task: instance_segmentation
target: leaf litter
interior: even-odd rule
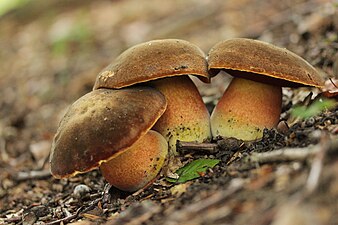
[[[309,107],[315,98],[316,91],[309,88],[284,91],[282,121],[278,129],[265,130],[262,140],[250,143],[219,139],[207,145],[190,148],[183,145],[180,158],[184,163],[194,160],[215,160],[220,162],[212,168],[204,171],[198,177],[183,184],[173,184],[160,177],[151,186],[134,193],[124,193],[106,184],[98,170],[65,180],[55,180],[50,176],[48,165],[43,162],[45,147],[51,140],[64,109],[75,99],[90,90],[95,75],[121,51],[135,42],[160,37],[160,33],[194,41],[205,50],[224,37],[243,36],[258,38],[286,47],[302,56],[319,69],[327,77],[334,77],[338,48],[336,34],[338,29],[336,8],[327,1],[297,1],[294,6],[284,1],[269,3],[263,1],[233,2],[215,1],[216,7],[200,4],[196,8],[210,11],[220,16],[211,18],[208,14],[175,14],[175,1],[155,11],[156,4],[148,3],[136,9],[131,1],[124,0],[115,2],[101,1],[84,6],[73,2],[63,6],[53,2],[54,9],[63,11],[61,17],[54,16],[56,22],[62,17],[61,24],[68,20],[74,23],[88,12],[92,20],[84,19],[80,26],[104,19],[108,25],[89,26],[84,37],[87,45],[79,44],[85,40],[70,39],[64,42],[56,55],[50,56],[47,46],[55,42],[43,38],[51,14],[37,13],[41,9],[47,13],[50,6],[42,5],[38,8],[31,6],[5,16],[1,22],[2,48],[6,54],[1,54],[0,66],[7,72],[0,75],[1,94],[0,103],[0,224],[150,224],[293,224],[297,223],[338,224],[335,214],[338,210],[336,202],[338,198],[337,129],[338,106],[307,118],[291,119],[290,109],[297,104]],[[206,87],[198,84],[211,110],[224,89],[222,82]],[[245,30],[230,18],[237,18],[238,23],[250,23]],[[156,20],[156,28],[163,27],[158,33],[149,26]],[[315,93],[308,102],[303,102],[309,92]],[[110,10],[122,9],[113,15]],[[188,1],[181,7],[187,7],[192,2]],[[202,28],[207,36],[199,35]],[[94,31],[103,35],[87,34]],[[21,49],[18,55],[12,49]],[[35,20],[36,15],[40,15],[40,20]],[[53,32],[58,27],[55,21]],[[171,26],[164,26],[160,24],[174,24]],[[226,17],[222,13],[227,10]]]

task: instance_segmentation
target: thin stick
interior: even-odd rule
[[[109,192],[112,186],[110,184],[106,184],[103,190],[102,199],[102,205],[104,205],[109,202],[110,202],[110,200],[111,196]]]
[[[257,153],[253,153],[253,154],[249,156],[249,161],[253,161],[253,162],[262,164],[267,163],[277,162],[292,161],[302,161],[306,160],[310,157],[312,157],[318,152],[318,148],[319,147],[315,146],[314,147],[306,148],[290,148],[278,150],[270,151],[272,152]]]
[[[333,86],[337,89],[338,89],[337,85],[335,83],[332,79],[333,78],[329,78],[330,81]]]
[[[270,151],[272,152],[257,153],[253,153],[250,155],[244,157],[243,160],[245,163],[238,168],[236,169],[242,170],[246,170],[254,168],[258,166],[258,165],[272,163],[282,162],[295,161],[305,161],[313,157],[314,157],[315,153],[318,152],[318,147],[314,147],[310,148],[292,148]]]
[[[205,143],[189,142],[177,141],[177,149],[180,151],[187,151],[191,150],[198,151],[203,151],[207,152],[214,153],[218,151],[218,145],[214,143]]]
[[[43,163],[40,165],[39,166],[38,170],[43,170],[43,169],[45,166],[49,161],[50,155],[50,151],[48,155],[44,160]]]
[[[179,210],[174,212],[169,216],[167,221],[164,223],[165,225],[178,224],[198,224],[194,222],[192,222],[195,218],[205,214],[209,210],[220,205],[224,204],[228,198],[238,191],[242,189],[243,185],[242,183],[236,183],[238,184],[233,183],[233,184],[229,186],[227,190],[218,191],[214,193],[210,196],[197,202],[198,203],[191,204]]]
[[[313,193],[314,191],[317,187],[320,179],[320,175],[323,167],[323,162],[325,158],[325,156],[328,151],[330,147],[330,144],[328,134],[324,134],[321,138],[320,144],[320,148],[314,159],[312,163],[310,172],[305,186],[308,194]]]
[[[0,160],[1,158],[3,162],[8,162],[9,158],[9,156],[6,150],[6,140],[4,138],[0,138]]]
[[[15,175],[14,178],[17,181],[23,181],[27,180],[42,179],[48,178],[52,175],[51,174],[49,170],[41,170],[43,171],[38,170],[34,170],[32,171],[24,172],[20,172]]]
[[[45,224],[48,225],[52,225],[57,224],[66,223],[72,220],[73,219],[77,218],[82,208],[81,206],[76,212],[75,214],[71,215],[61,219],[57,220],[47,223]]]
[[[270,152],[258,153],[253,153],[243,158],[244,161],[246,162],[245,165],[238,169],[250,169],[257,166],[257,164],[264,164],[277,162],[300,161],[306,161],[315,157],[323,148],[321,141],[319,144],[311,146],[304,148],[287,148],[279,150],[275,150]],[[327,145],[328,145],[327,149],[328,153],[333,153],[337,150],[338,142],[337,140],[327,140]]]
[[[70,221],[79,217],[80,215],[80,213],[84,213],[91,210],[97,205],[100,200],[101,202],[101,198],[99,198],[95,200],[87,207],[85,209],[83,206],[77,209],[77,210],[74,215],[70,215],[61,219],[57,220],[47,223],[45,224],[48,225],[52,225],[57,224],[66,223]]]

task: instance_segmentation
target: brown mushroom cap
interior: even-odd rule
[[[198,75],[204,82],[209,82],[209,77],[207,69],[207,63],[204,52],[198,47],[187,41],[175,39],[166,39],[162,40],[155,40],[139,44],[130,48],[125,51],[111,64],[98,74],[96,81],[94,85],[94,89],[103,88],[112,88],[117,89],[139,83],[166,77],[182,75]]]
[[[301,86],[308,86],[323,87],[323,81],[319,73],[307,62],[299,56],[292,52],[284,48],[281,48],[265,42],[242,38],[234,38],[217,43],[209,52],[208,59],[209,68],[212,72],[216,72],[213,70],[224,70],[230,74],[235,76],[260,82],[267,83],[279,86],[290,86],[294,87]]]
[[[166,101],[164,96],[158,91],[152,88],[144,87],[134,87],[120,90],[102,89],[93,91],[83,96],[71,105],[61,122],[53,141],[50,160],[51,164],[51,172],[55,178],[60,178],[69,177],[81,173],[89,171],[97,167],[103,162],[115,157],[129,147],[145,134],[156,122],[166,109]]]

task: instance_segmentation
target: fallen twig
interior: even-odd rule
[[[83,206],[77,209],[77,211],[73,214],[58,220],[53,221],[45,224],[48,225],[52,225],[56,224],[67,223],[72,220],[75,219],[76,219],[80,216],[81,218],[81,215],[79,214],[87,212],[95,208],[99,201],[101,201],[101,198],[97,198],[99,199],[94,200],[90,205],[85,208]]]
[[[0,158],[3,162],[7,162],[9,160],[9,156],[6,150],[6,141],[5,139],[1,137],[0,140]]]
[[[215,153],[218,151],[218,144],[214,143],[204,143],[188,142],[178,141],[177,143],[177,147],[178,151],[188,151],[192,150],[197,151],[202,151],[206,152]]]
[[[45,224],[48,225],[52,225],[57,224],[66,223],[72,220],[73,219],[77,218],[82,208],[81,206],[76,212],[75,214],[71,215],[61,219],[57,220],[47,223]]]
[[[311,146],[313,147],[303,148],[289,148],[271,151],[271,152],[256,153],[252,153],[252,154],[244,158],[244,160],[248,161],[250,163],[258,163],[260,164],[277,162],[290,161],[304,161],[314,156],[315,153],[319,151],[317,146]]]
[[[108,221],[103,225],[118,225],[122,224],[135,225],[142,224],[149,220],[150,217],[157,213],[161,210],[161,207],[157,204],[150,200],[145,200],[132,205],[118,217],[116,218],[113,217],[108,219]]]
[[[44,157],[46,158],[42,161],[44,162],[40,165],[39,164],[39,168],[37,169],[42,170],[43,170],[43,169],[47,164],[49,161],[50,155],[50,151],[47,157]]]
[[[15,180],[18,181],[22,181],[36,179],[43,179],[48,178],[52,175],[51,174],[49,170],[32,170],[34,171],[21,172],[17,173],[14,177]]]
[[[263,164],[279,162],[298,161],[306,161],[315,157],[323,148],[323,143],[320,142],[319,144],[306,147],[307,148],[287,148],[273,151],[269,152],[257,153],[253,153],[250,155],[244,157],[243,159],[246,163],[238,169],[249,169],[258,165]],[[336,151],[338,146],[338,140],[327,140],[326,146],[328,144],[327,151],[330,153]]]
[[[213,154],[223,150],[229,151],[233,151],[234,152],[246,145],[245,144],[242,140],[240,140],[233,138],[225,138],[217,141],[217,143],[205,143],[189,142],[177,141],[176,147],[179,152],[184,152],[188,151],[193,152],[195,151],[206,152]]]
[[[307,195],[311,193],[315,190],[318,185],[320,177],[321,172],[323,167],[323,162],[326,155],[330,147],[330,142],[329,138],[327,134],[323,134],[321,138],[321,140],[319,144],[318,143],[319,148],[318,152],[316,154],[312,163],[311,168],[308,179],[307,180],[306,186]]]
[[[109,192],[111,188],[111,185],[110,184],[106,184],[103,190],[102,197],[102,205],[104,205],[110,202],[110,200],[111,196]]]
[[[5,222],[11,224],[9,223],[13,223],[18,224],[21,220],[22,222],[22,217],[20,216],[14,216],[16,217],[4,218],[0,218],[0,225],[1,223],[1,222]]]
[[[197,202],[189,205],[179,210],[174,212],[169,216],[167,221],[164,223],[165,225],[188,224],[202,224],[196,222],[201,221],[201,217],[206,219],[206,212],[209,212],[213,208],[222,208],[224,203],[231,196],[238,191],[242,189],[244,183],[240,180],[234,180],[226,190],[218,191],[213,194],[207,198]],[[222,217],[227,216],[226,210],[222,213]],[[210,222],[209,220],[204,222]]]

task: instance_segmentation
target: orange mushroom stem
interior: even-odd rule
[[[264,128],[272,128],[277,126],[280,116],[282,104],[282,89],[281,87],[239,78],[234,78],[214,109],[211,116],[211,127],[213,136],[232,137],[246,141],[258,139],[262,137]]]
[[[126,191],[133,192],[146,186],[154,180],[159,173],[165,162],[168,152],[168,144],[162,135],[155,131],[151,130],[124,152],[116,157],[100,165],[100,169],[105,179],[113,186],[121,190]]]
[[[153,129],[159,132],[165,137],[169,144],[170,149],[175,153],[176,151],[176,144],[177,140],[184,141],[202,142],[211,138],[210,121],[210,116],[208,111],[196,86],[188,76],[179,76],[175,77],[163,78],[152,82],[152,85],[162,93],[166,97],[167,103],[167,109],[154,126]]]

